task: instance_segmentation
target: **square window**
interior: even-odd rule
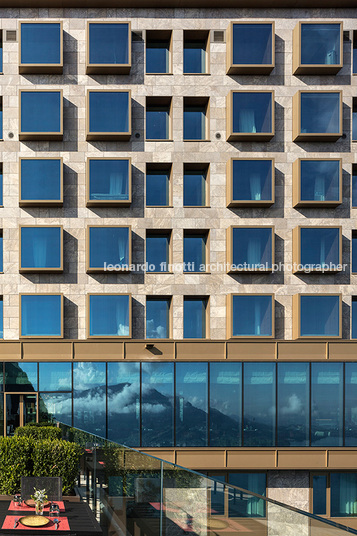
[[[207,271],[208,257],[208,231],[195,231],[184,230],[184,245],[183,249],[184,257],[184,267],[183,271],[186,273],[204,273]]]
[[[183,70],[184,74],[204,74],[208,72],[208,60],[209,32],[207,31],[193,30],[184,30],[184,40],[183,63]]]
[[[131,35],[130,22],[121,23],[117,22],[109,22],[87,22],[87,74],[129,74],[131,65]]]
[[[28,90],[20,90],[20,128],[19,139],[23,141],[30,140],[62,140],[63,136],[63,103],[62,90],[38,90],[34,91]]]
[[[324,273],[342,271],[342,227],[306,227],[298,226],[293,231],[293,256],[294,272],[305,272],[309,273],[313,271]]]
[[[227,204],[230,207],[251,206],[271,206],[274,202],[274,159],[230,159],[227,164]]]
[[[209,205],[209,164],[198,164],[184,164],[183,191],[183,207],[203,207]]]
[[[146,339],[165,339],[170,338],[170,321],[171,297],[159,297],[155,296],[151,297],[147,296],[146,301]]]
[[[184,112],[183,119],[184,139],[185,141],[208,140],[209,138],[209,123],[208,119],[209,109],[209,98],[193,97],[184,97]]]
[[[34,22],[20,22],[20,29],[19,51],[20,60],[19,71],[21,74],[34,73],[44,73],[61,74],[63,71],[63,33],[62,22]]]
[[[170,119],[172,102],[171,101],[171,97],[146,97],[146,140],[170,140],[171,136],[171,123]]]
[[[342,329],[342,302],[340,294],[332,294],[328,295],[324,294],[316,295],[308,294],[302,294],[293,296],[293,338],[310,337],[341,337]]]
[[[112,270],[129,271],[131,262],[131,226],[89,226],[87,230],[87,272],[103,272]]]
[[[228,228],[228,272],[240,271],[257,272],[271,271],[274,260],[274,227],[245,227],[234,227]]]
[[[293,70],[294,74],[335,74],[342,68],[343,32],[342,23],[331,23],[299,22],[295,28],[293,34]]]
[[[63,271],[63,230],[62,226],[53,227],[37,226],[20,226],[20,272],[35,272],[39,271],[58,272]]]
[[[184,296],[184,309],[183,313],[184,317],[184,333],[183,335],[184,339],[200,339],[208,337],[207,323],[208,311],[208,297],[190,297]]]
[[[131,94],[130,90],[109,90],[105,91],[101,90],[90,90],[87,94],[87,140],[121,140],[126,141],[130,139],[131,135]]]
[[[20,337],[63,337],[63,298],[62,294],[22,294],[20,297],[20,316],[21,320],[20,329]]]
[[[227,74],[268,74],[274,69],[275,41],[275,34],[274,23],[262,22],[247,23],[242,22],[238,23],[231,23],[228,30],[227,41],[227,48],[228,52],[227,59]]]
[[[260,295],[232,295],[232,311],[231,315],[232,321],[232,333],[227,335],[230,337],[274,337],[274,300],[272,294]]]
[[[274,92],[270,91],[260,92],[256,91],[252,92],[240,91],[231,91],[227,98],[228,117],[227,126],[227,141],[268,141],[274,137],[274,115],[273,111],[274,101]]]
[[[342,159],[297,159],[293,164],[293,203],[294,207],[309,207],[320,206],[335,207],[342,203]]]
[[[147,230],[146,235],[146,260],[148,273],[153,272],[159,273],[162,272],[170,272],[171,256],[170,247],[171,249],[171,231],[161,231],[159,232]]]
[[[171,205],[170,194],[170,185],[171,171],[172,167],[171,164],[147,164],[146,169],[146,206],[149,207],[159,207],[157,206],[167,207]]]
[[[148,30],[146,33],[146,74],[169,74],[171,71],[171,55],[172,33],[171,31],[161,30]]]
[[[20,206],[32,205],[49,206],[61,206],[63,203],[63,163],[62,158],[20,158]]]
[[[89,318],[88,337],[131,337],[131,295],[127,294],[90,294],[88,297]]]
[[[342,91],[298,91],[293,98],[293,141],[335,141],[342,136]]]
[[[89,158],[87,161],[87,206],[117,206],[115,205],[128,206],[131,202],[131,158],[117,158],[111,159],[105,158]]]

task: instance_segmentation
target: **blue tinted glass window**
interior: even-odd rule
[[[331,227],[329,228],[300,228],[301,238],[301,264],[311,269],[315,269],[322,266],[332,269],[339,264],[340,258],[340,229]]]
[[[174,444],[174,363],[142,363],[142,445],[148,447],[172,447]]]
[[[272,24],[253,24],[233,24],[233,65],[267,65],[272,64]]]
[[[313,475],[313,514],[318,515],[326,515],[327,511],[327,505],[326,501],[327,495],[327,479],[328,475],[326,474],[324,475]]]
[[[89,23],[89,64],[112,64],[114,65],[129,64],[129,25],[125,23],[107,24],[109,23]]]
[[[129,295],[111,295],[90,295],[89,298],[90,336],[115,336],[130,337],[130,320],[129,316],[130,300]]]
[[[169,234],[147,234],[146,239],[146,256],[147,270],[150,272],[165,272],[169,271],[169,258],[170,236]]]
[[[146,206],[169,206],[169,187],[170,171],[156,170],[147,170],[146,177]]]
[[[4,139],[3,138],[3,110],[2,97],[0,97],[0,140]]]
[[[208,367],[207,363],[176,363],[176,445],[183,447],[189,446],[202,447],[207,446],[208,389]]]
[[[353,164],[352,169],[352,207],[357,207],[357,166]]]
[[[356,340],[357,336],[357,297],[352,297],[352,312],[351,310],[352,318],[352,330],[351,337]]]
[[[184,298],[184,338],[206,338],[206,315],[207,299],[195,298]]]
[[[244,446],[253,446],[258,447],[271,446],[275,446],[275,408],[276,404],[275,367],[275,363],[244,363],[244,407]]]
[[[335,65],[340,63],[340,24],[321,24],[301,24],[301,65]]]
[[[185,38],[184,44],[183,65],[183,72],[186,74],[195,73],[206,73],[206,47],[207,43],[206,40],[194,40]]]
[[[89,230],[89,264],[90,268],[104,268],[105,263],[114,265],[127,266],[129,263],[129,227],[91,227]]]
[[[129,108],[130,104],[129,97],[129,92],[125,91],[120,92],[114,91],[110,92],[104,91],[92,92],[89,92],[89,133],[124,133],[129,132]]]
[[[352,139],[353,141],[357,141],[357,100],[355,97],[353,100],[352,119]]]
[[[233,160],[232,165],[233,195],[233,201],[253,201],[272,200],[272,160],[239,160]]]
[[[206,106],[200,106],[188,105],[186,104],[184,108],[184,140],[202,140],[206,139]]]
[[[357,232],[353,231],[352,234],[352,272],[355,273],[357,272]]]
[[[164,74],[169,72],[170,39],[171,38],[157,39],[153,39],[147,38],[146,47],[146,73],[160,74],[160,73]]]
[[[229,512],[229,517],[248,517],[252,518],[261,517],[265,517],[266,513],[264,500],[251,495],[243,494],[236,490],[236,491],[230,491]],[[229,483],[235,486],[245,489],[262,496],[266,495],[266,473],[229,473]]]
[[[301,310],[300,314],[301,336],[330,336],[332,337],[340,335],[339,323],[340,313],[339,296],[332,296],[305,295],[301,297]]]
[[[184,190],[183,197],[183,206],[206,206],[206,190],[207,170],[203,169],[202,170],[188,169],[186,168],[184,171],[184,182],[183,186]]]
[[[311,367],[311,405],[312,409],[311,420],[311,446],[317,447],[324,446],[342,446],[343,442],[343,363],[312,363]]]
[[[330,477],[331,510],[330,517],[345,517],[356,516],[357,479],[357,473],[335,473],[331,472]]]
[[[170,299],[147,298],[146,303],[146,338],[157,338],[161,339],[170,337]]]
[[[317,93],[301,93],[301,133],[322,133],[326,134],[333,133],[339,133],[340,129],[340,93]]]
[[[345,446],[357,446],[357,363],[345,363]],[[356,313],[356,307],[357,303],[355,299],[352,300],[352,321],[355,325],[357,320]],[[354,331],[354,335],[352,334],[352,338],[356,338],[356,328],[352,326],[352,332]]]
[[[62,233],[61,227],[21,227],[21,268],[51,268],[49,269],[61,268]]]
[[[61,30],[60,23],[21,23],[21,64],[61,64]]]
[[[184,272],[206,272],[206,253],[207,235],[205,234],[200,235],[198,234],[184,234]]]
[[[2,165],[0,165],[0,206],[4,205],[3,204],[3,176]]]
[[[246,264],[245,268],[251,269],[263,265],[266,270],[272,267],[272,228],[233,228],[233,258],[232,260],[234,265],[242,265],[242,269]]]
[[[267,92],[256,92],[252,93],[246,92],[233,92],[233,133],[249,133],[253,134],[258,133],[270,133],[272,130],[272,94]]]
[[[309,405],[310,392],[309,367],[309,363],[278,363],[278,391],[277,410],[278,420],[277,424],[278,428],[278,446],[283,447],[304,447],[309,446],[309,416],[310,412]]]
[[[273,300],[272,296],[256,295],[235,295],[233,298],[233,336],[272,336],[272,312]]]
[[[72,427],[72,393],[39,393],[39,422],[54,422],[58,421]]]
[[[353,68],[352,70],[353,74],[357,74],[357,31],[354,31],[353,34]]]
[[[21,91],[21,132],[26,133],[59,133],[61,130],[61,93],[58,91],[43,91],[39,92],[33,91]]]
[[[242,406],[242,367],[241,363],[210,363],[210,446],[219,446],[223,447],[232,446],[241,446]]]
[[[3,299],[0,299],[0,338],[1,340],[4,336],[3,329]]]
[[[61,304],[62,302],[60,295],[21,295],[21,336],[61,336],[62,318]]]
[[[12,362],[8,363],[5,363],[5,390],[8,391],[22,392],[37,391],[38,387],[37,368],[37,363],[21,363]]]
[[[4,271],[3,264],[3,237],[1,233],[0,238],[0,272],[2,272]]]
[[[303,160],[300,162],[301,168],[300,180],[301,182],[301,201],[339,201],[340,177],[340,162],[337,160]]]
[[[96,160],[92,159],[89,162],[89,200],[110,201],[120,201],[129,200],[129,159],[119,160],[100,159]]]
[[[69,362],[39,362],[39,391],[70,391],[72,388],[72,364]]]
[[[77,362],[73,364],[73,426],[89,433],[105,437],[106,433],[106,363],[90,362]]]
[[[26,201],[37,200],[41,201],[46,200],[51,200],[55,201],[61,199],[61,159],[22,159],[20,163],[21,169],[21,200]]]
[[[140,446],[140,363],[124,363],[108,362],[108,439],[129,446]]]
[[[3,43],[2,34],[1,32],[0,39],[0,73],[4,72],[3,71]]]
[[[169,105],[159,106],[150,106],[152,105],[146,107],[146,139],[151,140],[165,139],[169,139],[169,129],[170,107]]]

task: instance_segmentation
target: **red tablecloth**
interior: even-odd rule
[[[18,529],[23,530],[29,529],[30,530],[54,530],[55,524],[52,519],[51,519],[49,524],[43,527],[27,527],[21,524],[22,523],[17,523],[16,529],[13,529],[15,521],[15,519],[22,516],[11,515],[7,515],[2,526],[2,529],[9,529],[14,530]],[[70,530],[68,519],[67,517],[59,517],[58,530],[66,531]]]
[[[11,511],[18,511],[20,515],[22,511],[24,512],[28,511],[35,512],[35,507],[28,506],[24,503],[20,506],[16,505],[13,500],[12,502],[11,500],[10,505],[8,510]],[[63,501],[52,501],[55,502],[60,508],[60,512],[64,512],[65,510],[65,506]],[[49,512],[50,505],[49,505],[44,508],[44,512]]]

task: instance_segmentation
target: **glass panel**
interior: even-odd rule
[[[0,166],[0,206],[4,205],[3,204],[3,175],[2,166]]]
[[[330,269],[334,269],[340,262],[340,230],[337,228],[330,227],[332,228],[300,228],[301,244],[301,264],[309,269],[318,269],[322,267]]]
[[[343,363],[312,363],[311,367],[311,406],[312,410],[311,419],[311,446],[342,446],[343,442]]]
[[[61,268],[61,253],[62,245],[61,243],[62,231],[60,227],[21,227],[21,268]]]
[[[244,446],[262,447],[275,445],[275,418],[276,396],[275,363],[244,363],[244,417],[243,442]]]
[[[333,133],[339,133],[340,129],[340,93],[317,93],[301,93],[301,133],[322,133],[326,134]]]
[[[111,24],[101,23],[89,23],[89,64],[112,64],[114,65],[129,64],[129,53],[128,49],[129,41],[129,25],[126,23]]]
[[[155,338],[162,339],[170,337],[170,299],[147,298],[146,303],[146,338]]]
[[[129,313],[130,295],[111,295],[89,295],[90,323],[89,332],[90,336],[111,336],[130,337],[130,322]]]
[[[232,228],[233,244],[233,264],[240,267],[240,269],[259,269],[262,265],[264,269],[270,269],[272,266],[272,228]]]
[[[309,377],[310,375],[308,363],[278,363],[278,400],[277,404],[278,418],[278,446],[284,447],[309,446],[309,412],[310,384]]]
[[[20,163],[21,169],[21,200],[60,200],[61,196],[61,159],[22,159]]]
[[[357,141],[357,99],[353,97],[352,121],[352,139],[353,141]]]
[[[60,23],[21,23],[21,64],[61,64],[61,30]]]
[[[0,235],[0,272],[2,272],[4,271],[3,266],[3,237],[4,236]]]
[[[352,207],[357,207],[357,166],[353,165],[352,168]]]
[[[62,300],[60,295],[21,295],[21,336],[61,336],[62,313],[61,308],[61,304]]]
[[[353,60],[352,58],[353,65],[352,70],[353,74],[357,74],[357,32],[355,31],[354,30],[353,37]]]
[[[256,24],[233,24],[233,65],[257,65],[272,64],[272,24]]]
[[[320,336],[335,337],[340,335],[340,315],[339,296],[319,296],[315,295],[307,296],[305,295],[300,297],[301,303],[300,319],[301,329],[300,336]]]
[[[331,473],[330,476],[331,498],[331,517],[347,517],[351,516],[355,517],[357,514],[357,473]]]
[[[210,446],[220,447],[237,446],[241,446],[242,436],[242,367],[241,363],[210,363]]]
[[[327,482],[327,475],[313,475],[313,513],[317,515],[326,515],[327,511],[326,504]]]
[[[108,393],[107,397],[108,409],[108,438],[126,445],[136,446],[140,446],[140,363],[122,363],[108,362]]]
[[[300,162],[301,168],[301,201],[339,201],[340,173],[340,162],[337,160],[303,160]]]
[[[20,395],[16,394],[6,394],[6,436],[13,436],[16,428],[20,426]]]
[[[3,138],[3,117],[2,100],[2,96],[0,99],[0,140],[4,139]]]
[[[0,71],[2,74],[3,70],[3,43],[2,32],[1,30],[0,39]],[[0,433],[1,435],[2,428],[0,423]]]
[[[146,447],[174,447],[174,363],[144,363],[142,365],[142,445]]]
[[[185,234],[184,239],[184,272],[206,272],[206,254],[207,236],[206,234],[200,235],[195,234],[191,235]]]
[[[146,46],[146,73],[160,73],[164,74],[169,72],[169,59],[170,39],[162,39],[164,40],[151,41],[147,41]]]
[[[340,63],[340,24],[301,24],[301,65],[335,65]]]
[[[357,272],[357,235],[353,230],[352,233],[352,272]]]
[[[146,139],[151,140],[165,139],[169,139],[169,128],[170,106],[148,106],[146,110]]]
[[[89,200],[110,201],[120,201],[129,200],[129,159],[119,160],[107,160],[109,159],[97,160],[91,159],[89,162]]]
[[[106,437],[106,363],[86,362],[77,362],[73,364],[73,422],[74,426],[91,433],[95,433],[102,437]]]
[[[345,446],[357,446],[357,363],[345,363]],[[352,315],[354,315],[354,311],[356,308],[356,302],[354,299],[351,306],[353,306]]]
[[[89,254],[90,263],[89,264],[91,268],[104,268],[109,264],[125,267],[129,265],[129,227],[91,227],[89,230],[90,243],[89,245],[90,249]]]
[[[188,298],[184,297],[184,338],[206,338],[206,314],[207,300],[198,298]]]
[[[233,160],[233,174],[232,178],[233,184],[233,200],[236,201],[251,201],[272,200],[272,160]]]
[[[206,188],[207,170],[184,170],[184,181],[183,206],[206,206]]]
[[[184,140],[202,140],[206,139],[206,124],[206,106],[185,105],[184,112]]]
[[[1,297],[0,302],[0,338],[1,340],[4,336],[3,329],[3,300]]]
[[[211,516],[225,516],[225,507],[226,487],[224,484],[226,480],[226,475],[213,474],[212,476],[215,480],[212,480],[211,495],[210,500],[211,498]]]
[[[229,499],[229,517],[265,517],[266,513],[264,500],[247,494],[242,493],[237,490],[232,490]],[[264,496],[266,495],[266,473],[229,473],[229,483],[231,484],[258,494]]]
[[[4,396],[2,393],[0,396],[0,437],[4,436]]]
[[[39,391],[72,391],[72,364],[69,362],[39,362]]]
[[[147,171],[146,176],[146,206],[169,206],[169,185],[170,171],[164,171],[156,170],[154,171]]]
[[[233,133],[270,133],[272,130],[272,94],[267,92],[255,92],[251,93],[247,92],[233,92]]]
[[[94,133],[125,133],[129,132],[129,92],[125,91],[119,92],[114,91],[110,92],[102,91],[94,92],[89,92],[89,132]]]
[[[57,421],[72,426],[72,393],[39,393],[39,422],[55,422]]]
[[[208,363],[176,363],[176,446],[184,447],[189,446],[195,447],[204,446],[208,446],[207,441],[208,391]]]
[[[146,258],[147,268],[148,272],[165,272],[169,271],[169,262],[170,234],[157,234],[149,235],[149,233],[146,237]]]
[[[5,391],[26,392],[30,392],[37,391],[38,387],[37,367],[37,363],[27,363],[5,362]]]
[[[185,39],[184,46],[183,67],[183,71],[185,74],[196,73],[206,73],[206,40],[197,41]]]
[[[29,395],[23,395],[23,424],[25,425],[31,423],[35,423],[37,418],[37,397],[34,393]]]
[[[272,328],[272,296],[256,295],[233,295],[233,336],[261,336],[265,337],[273,335]]]
[[[21,132],[36,133],[59,133],[61,130],[61,93],[58,91],[43,91],[39,92],[33,91],[23,91],[21,94]]]

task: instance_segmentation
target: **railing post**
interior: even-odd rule
[[[97,448],[97,446],[95,442],[93,442],[93,483],[92,481],[93,489],[93,503],[95,514],[97,514],[97,493],[96,478],[97,458],[96,452]]]
[[[163,461],[161,461],[160,464],[160,512],[160,532],[159,536],[163,536],[163,507],[164,509],[163,500],[163,474],[164,476],[163,469]]]

